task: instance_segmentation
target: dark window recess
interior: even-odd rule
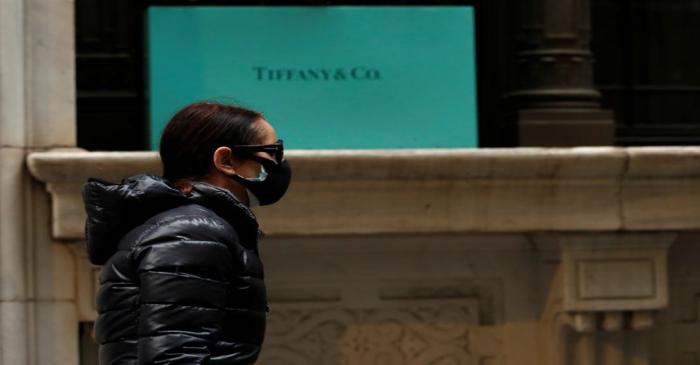
[[[148,5],[262,5],[266,6],[285,5],[435,5],[471,5],[475,7],[476,29],[479,142],[482,147],[496,147],[513,145],[512,129],[505,124],[502,114],[503,104],[502,96],[507,90],[510,29],[511,14],[507,11],[505,0],[478,1],[474,0],[246,0],[241,1],[223,0],[153,0],[147,1],[129,0],[113,1],[91,0],[76,0],[76,41],[78,146],[90,150],[148,150],[148,128],[146,98],[144,38],[144,14]]]
[[[146,133],[143,60],[143,31],[141,2],[136,0],[111,1],[91,0],[75,0],[76,41],[77,116],[78,146],[90,150],[144,150],[147,145]]]
[[[679,145],[700,143],[700,49],[697,44],[700,33],[700,0],[592,0],[593,26],[593,51],[596,58],[595,79],[597,87],[603,94],[603,106],[615,110],[617,122],[617,140],[619,145]]]

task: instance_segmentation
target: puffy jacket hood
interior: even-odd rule
[[[87,250],[92,264],[102,265],[116,252],[119,241],[128,231],[143,223],[156,214],[187,204],[199,204],[212,210],[235,227],[242,242],[256,242],[259,233],[256,219],[252,211],[227,190],[202,182],[193,182],[193,191],[189,194],[184,194],[161,177],[150,175],[139,175],[124,179],[119,185],[96,179],[89,179],[83,188],[83,196],[87,217],[85,231],[87,242]]]

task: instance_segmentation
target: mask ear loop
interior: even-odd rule
[[[261,164],[261,168],[260,172],[257,177],[248,178],[241,176],[243,178],[249,181],[258,182],[264,181],[267,179],[268,175],[268,174],[264,166],[264,165]]]
[[[239,150],[243,156],[243,157],[260,163],[261,170],[258,176],[250,178],[235,174],[243,179],[253,182],[261,182],[266,180],[269,175],[265,167],[266,165],[273,166],[280,166],[276,161],[261,157],[256,155],[252,152],[244,150]],[[255,199],[257,200],[257,196]]]

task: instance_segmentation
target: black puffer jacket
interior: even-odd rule
[[[191,194],[185,195],[159,177],[143,175],[126,179],[120,184],[112,184],[92,179],[84,186],[83,195],[88,216],[86,227],[89,257],[94,264],[103,265],[97,301],[96,337],[100,345],[100,364],[253,364],[258,356],[264,335],[266,316],[266,298],[262,267],[257,248],[259,233],[257,222],[252,212],[228,191],[205,183],[195,183]]]

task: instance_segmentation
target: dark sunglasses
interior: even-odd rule
[[[273,144],[259,145],[236,145],[228,146],[233,150],[240,150],[251,154],[255,152],[264,152],[268,153],[273,156],[274,160],[277,164],[281,164],[284,157],[284,151],[283,140],[279,139]]]

